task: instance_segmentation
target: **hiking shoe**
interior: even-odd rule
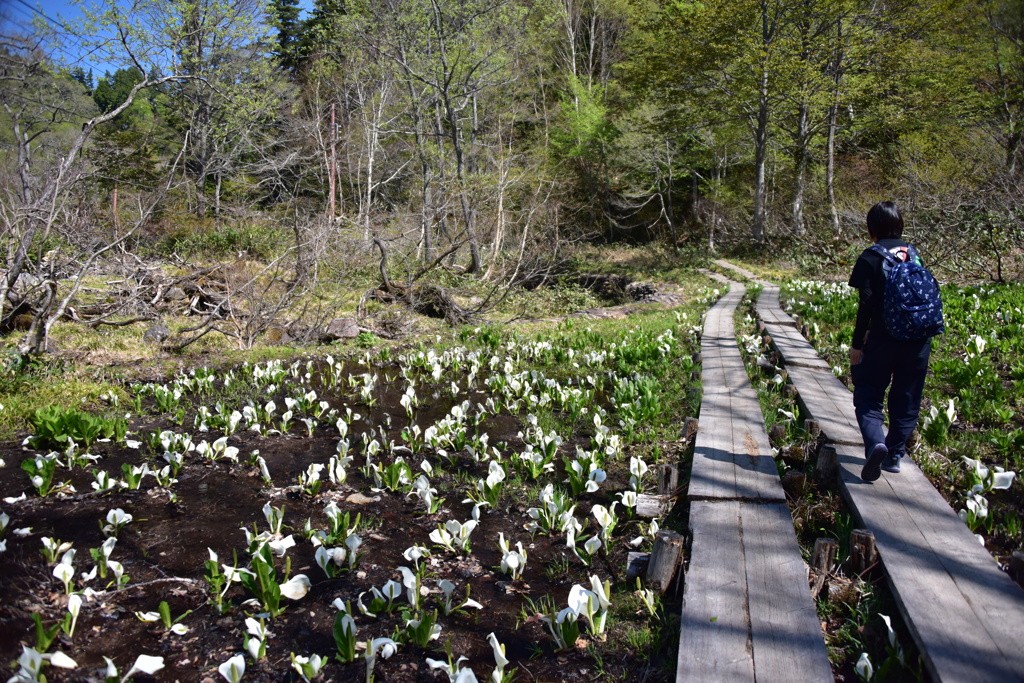
[[[878,479],[881,474],[881,466],[888,456],[888,450],[884,443],[879,443],[873,447],[862,470],[861,477],[864,482],[872,482]]]
[[[896,453],[890,453],[885,459],[881,467],[882,470],[891,473],[899,473],[902,454]]]

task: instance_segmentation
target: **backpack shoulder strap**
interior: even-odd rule
[[[883,259],[891,264],[899,263],[898,259],[888,250],[875,242],[869,249],[882,255]]]

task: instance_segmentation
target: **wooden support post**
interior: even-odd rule
[[[878,559],[878,554],[873,533],[866,529],[853,529],[850,535],[850,568],[852,573],[860,576],[877,563]]]
[[[702,378],[702,372],[699,370],[692,370],[690,376],[690,380],[696,382],[700,382]]]
[[[658,493],[661,495],[673,495],[678,487],[678,466],[674,464],[662,464],[659,469],[659,476]]]
[[[636,579],[645,577],[650,558],[650,553],[633,551],[628,553],[627,560],[626,579],[629,585],[634,585]]]
[[[783,449],[781,453],[785,461],[792,464],[792,466],[802,468],[806,461],[806,451],[801,445],[792,445]]]
[[[660,530],[657,534],[653,550],[651,554],[648,568],[646,585],[660,595],[664,595],[671,586],[674,580],[681,562],[683,547],[683,536],[671,530]]]
[[[692,356],[692,361],[696,364],[701,364],[702,362],[702,356],[700,352],[695,352]]]
[[[817,438],[821,432],[820,421],[813,419],[806,419],[804,422],[804,430],[811,438]]]
[[[835,481],[838,470],[837,454],[835,448],[829,445],[823,445],[819,450],[816,469],[816,476],[819,482],[826,485],[832,485]]]
[[[830,538],[818,538],[815,542],[811,565],[815,574],[814,582],[812,586],[812,596],[816,598],[826,587],[828,576],[834,570],[838,548],[838,542]]]
[[[774,424],[771,429],[770,434],[771,440],[777,445],[782,443],[786,435],[786,426],[783,424]]]
[[[697,434],[699,426],[699,422],[697,418],[691,417],[687,417],[685,420],[685,437],[689,439],[693,437]]]
[[[804,489],[806,482],[806,475],[802,472],[795,470],[789,470],[782,477],[782,485],[787,497],[791,500],[795,500],[800,497]]]
[[[661,495],[639,494],[637,497],[637,503],[635,509],[636,516],[652,519],[662,517],[667,514],[669,507],[669,500],[668,496]]]
[[[802,334],[805,338],[808,337],[809,333],[809,326],[806,324],[802,324],[800,329]]]
[[[1014,551],[1011,557],[1009,567],[1009,573],[1018,585],[1024,588],[1024,551]]]
[[[757,367],[764,372],[773,376],[777,369],[768,359],[763,356],[759,356],[757,360]]]
[[[797,390],[795,385],[787,383],[783,385],[782,392],[783,397],[789,399],[795,398],[797,394]]]
[[[701,393],[700,389],[695,387],[691,387],[688,392],[689,399],[695,401],[700,397]]]

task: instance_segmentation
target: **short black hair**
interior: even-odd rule
[[[869,234],[876,239],[901,238],[904,228],[904,221],[896,204],[891,201],[883,201],[876,204],[869,210],[866,219]]]

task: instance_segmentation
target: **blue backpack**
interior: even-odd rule
[[[944,333],[944,323],[939,285],[931,273],[923,266],[920,258],[913,246],[899,249],[899,257],[876,243],[871,248],[883,257],[883,270],[886,282],[884,293],[884,320],[887,331],[894,339],[902,341],[919,341]]]

